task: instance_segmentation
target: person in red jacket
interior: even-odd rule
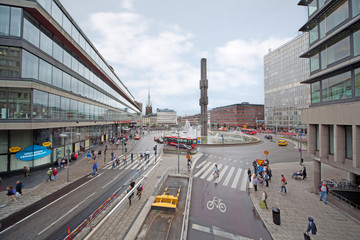
[[[54,168],[52,173],[53,173],[54,178],[53,179],[55,182],[57,179],[57,173],[58,173],[56,168]]]

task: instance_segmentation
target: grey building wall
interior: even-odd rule
[[[270,50],[268,54],[264,56],[264,90],[265,120],[265,126],[267,127],[292,129],[301,126],[301,109],[308,108],[310,104],[310,89],[308,85],[300,84],[303,81],[309,76],[309,59],[299,58],[299,56],[309,48],[309,39],[308,32],[299,36],[280,47],[274,50]]]

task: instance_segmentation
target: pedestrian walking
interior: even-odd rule
[[[50,179],[50,181],[54,181],[52,180],[52,176],[53,172],[52,174],[52,168],[49,168],[49,170],[47,172],[48,177],[46,181],[47,183]]]
[[[16,184],[16,191],[19,195],[19,199],[20,198],[23,196],[22,189],[24,186],[20,181],[17,181]]]
[[[315,222],[314,224],[314,219],[312,217],[308,217],[308,226],[306,232],[305,234],[304,232],[304,239],[307,240],[311,240],[310,235],[316,235],[317,229]]]
[[[266,191],[264,190],[263,189],[262,200],[264,203],[266,209],[268,209],[267,203],[267,199],[268,195]]]
[[[136,196],[137,194],[139,201],[141,198],[142,192],[143,190],[143,186],[141,184],[137,187],[137,191]]]
[[[303,167],[302,171],[303,181],[307,176],[307,174],[306,167]]]
[[[105,155],[108,149],[108,146],[106,144],[105,148],[104,153]]]
[[[272,172],[269,166],[267,168],[267,173],[269,177],[269,181],[271,184]]]
[[[130,157],[131,155],[131,162],[133,162],[133,153],[131,153]]]
[[[116,165],[116,161],[114,160],[112,164],[112,169],[115,169]]]
[[[249,167],[247,172],[249,181],[250,183],[251,181],[251,179],[252,173]]]
[[[125,155],[124,158],[124,163],[126,166],[127,162],[127,155]]]
[[[98,168],[97,163],[95,160],[92,167],[93,169],[93,171],[92,175],[96,175],[97,173],[97,166]]]
[[[129,185],[129,187],[127,191],[128,193],[133,189],[135,185],[135,182],[132,178],[131,181]],[[128,198],[129,200],[129,205],[131,205],[131,199],[134,195],[134,192],[132,192]]]
[[[112,150],[111,155],[112,160],[114,160],[114,150],[113,152]]]
[[[24,174],[25,178],[31,175],[29,173],[30,171],[29,167],[25,166],[24,167]]]
[[[270,186],[269,185],[269,177],[267,173],[265,172],[264,174],[264,178],[266,183],[266,187]]]
[[[258,181],[256,174],[254,174],[253,177],[253,182],[254,190],[257,191],[257,187]]]
[[[52,173],[54,177],[53,180],[56,181],[57,180],[57,176],[58,172],[56,168],[54,168]]]
[[[324,200],[322,201],[326,204],[327,204],[326,199],[327,199],[328,189],[328,188],[325,181],[323,181],[322,184],[319,185],[319,187],[320,201]]]
[[[286,186],[287,182],[284,176],[285,175],[281,175],[281,179],[280,192],[282,192],[286,193]]]
[[[59,170],[61,167],[61,157],[58,157],[57,159],[58,165]]]
[[[216,177],[219,177],[219,170],[217,164],[215,164],[214,171],[213,175]]]
[[[14,203],[18,202],[17,201],[15,197],[16,193],[15,188],[14,190],[12,186],[9,186],[5,189],[7,189],[7,193],[6,195],[8,196],[3,205],[0,206],[1,207],[5,207],[8,201],[13,200]]]

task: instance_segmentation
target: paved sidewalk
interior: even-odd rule
[[[319,201],[319,196],[313,192],[313,162],[306,162],[302,165],[307,168],[308,178],[304,180],[296,180],[291,177],[293,172],[302,168],[298,163],[279,163],[271,165],[272,173],[272,180],[268,187],[259,184],[257,193],[250,187],[250,196],[256,209],[270,233],[275,240],[300,240],[304,239],[303,234],[306,230],[309,216],[313,217],[318,230],[317,234],[311,239],[322,240],[336,239],[347,240],[351,240],[360,239],[360,225],[359,221],[349,216],[329,202],[325,204]],[[338,179],[346,177],[346,172],[322,164],[322,173],[323,179],[329,179],[333,178]],[[272,207],[276,207],[280,209],[281,225],[274,225],[272,215]],[[267,202],[269,210],[260,208],[259,204],[264,188],[268,194]],[[279,192],[281,175],[283,173],[288,183],[286,186],[288,192],[284,194]],[[252,187],[252,182],[249,186]]]
[[[8,202],[6,207],[0,209],[0,220],[2,220],[8,216],[24,208],[57,191],[92,172],[92,160],[88,161],[85,153],[80,156],[78,160],[72,162],[69,169],[69,182],[67,182],[67,168],[58,169],[57,181],[45,182],[47,178],[47,169],[34,172],[30,172],[30,177],[26,178],[22,175],[18,176],[13,176],[3,180],[3,186],[4,190],[0,192],[0,205],[4,203],[7,197],[6,194],[6,186],[10,185],[15,188],[17,179],[24,183],[23,197],[18,199],[17,203]],[[114,151],[115,156],[122,156],[122,151],[121,146],[117,147],[109,143],[108,143],[104,145],[95,147],[94,150],[104,149],[107,144],[108,148],[106,158],[106,163],[109,163],[111,158],[111,151]],[[104,150],[102,154],[96,158],[100,168],[102,168],[104,164]],[[136,140],[128,140],[128,151],[129,153],[136,143]]]

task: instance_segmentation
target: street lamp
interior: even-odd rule
[[[179,145],[180,147],[179,140],[179,130],[177,133],[178,137],[177,141],[178,145],[178,175],[179,173],[179,160],[180,162],[179,158],[180,152],[179,148],[180,150]]]
[[[69,148],[67,153],[66,150],[66,142],[69,142],[65,140],[67,139],[68,141],[68,135],[63,133],[58,136],[63,137],[64,137],[65,145],[65,147],[64,148],[67,160],[67,182],[69,182],[69,158],[70,150]]]

